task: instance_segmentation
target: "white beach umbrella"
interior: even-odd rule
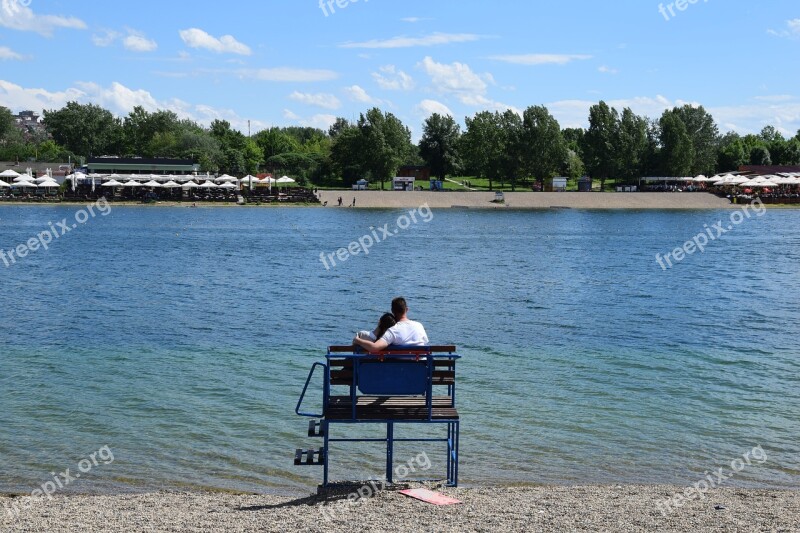
[[[103,187],[118,187],[123,186],[123,183],[122,183],[118,181],[113,179],[109,181],[102,184],[100,185]]]
[[[0,173],[0,178],[15,178],[20,176],[20,174],[15,171],[11,169],[8,169]]]
[[[224,175],[217,177],[214,181],[217,183],[231,182],[238,181],[235,177],[225,174]]]
[[[14,182],[11,186],[11,187],[16,188],[21,188],[28,187],[35,188],[38,186],[34,183],[29,181],[20,181],[18,182]]]
[[[756,182],[751,185],[753,187],[774,187],[779,185],[775,182],[770,180],[763,180],[765,181]]]
[[[51,179],[49,179],[38,184],[39,187],[48,188],[57,188],[61,186],[55,181],[56,180]]]
[[[153,180],[151,180],[142,185],[148,187],[160,188],[164,186],[160,183]]]
[[[704,182],[707,180],[706,176],[702,174],[699,175],[692,179],[693,182],[698,182],[696,183]]]
[[[174,181],[171,180],[161,185],[161,187],[166,188],[179,188],[182,186]]]
[[[237,185],[234,184],[230,182],[226,182],[220,185],[219,184],[219,188],[228,189],[237,189]]]
[[[213,189],[218,188],[218,185],[217,185],[210,181],[205,182],[199,186],[200,188],[209,189]]]
[[[123,184],[123,187],[126,187],[131,188],[144,186],[142,184],[134,180],[132,180]]]
[[[277,180],[277,183],[293,183],[297,182],[293,179],[287,176],[283,176]]]
[[[7,188],[12,186],[4,181],[0,180],[0,187],[4,187]]]
[[[187,190],[201,187],[196,183],[192,181],[189,181],[189,182],[183,185],[182,184],[182,189]]]

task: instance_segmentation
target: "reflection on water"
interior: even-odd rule
[[[369,328],[395,295],[404,295],[434,343],[457,343],[462,355],[458,396],[462,417],[461,478],[464,483],[517,482],[690,482],[761,444],[770,460],[742,471],[731,485],[798,486],[800,477],[800,358],[797,266],[800,262],[799,211],[776,211],[742,224],[711,247],[664,272],[654,258],[680,245],[727,214],[723,212],[513,211],[437,211],[430,223],[417,225],[328,271],[319,260],[319,252],[335,250],[397,218],[401,211],[313,209],[188,209],[115,207],[109,216],[97,218],[3,271],[0,317],[0,491],[28,491],[101,446],[112,448],[116,462],[82,479],[78,491],[203,487],[260,491],[313,485],[319,473],[291,467],[293,448],[308,444],[303,421],[292,411],[308,370],[329,344],[347,342],[355,330]],[[0,248],[8,250],[75,211],[65,207],[0,207]],[[352,478],[381,473],[381,448],[364,445],[354,457],[339,450],[331,476]]]

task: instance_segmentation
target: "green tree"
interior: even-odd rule
[[[461,152],[464,156],[467,166],[477,177],[489,180],[489,189],[492,190],[493,184],[500,174],[504,154],[505,142],[499,113],[486,111],[476,113],[473,117],[466,117],[466,130],[462,138],[462,148]]]
[[[332,143],[330,157],[332,170],[342,176],[347,186],[366,175],[365,164],[365,154],[363,148],[363,140],[359,129],[342,118],[341,122],[337,121],[338,128],[332,132]]]
[[[411,136],[410,132],[397,117],[390,113],[384,113],[378,108],[372,108],[365,114],[361,114],[357,126],[360,133],[362,146],[364,150],[364,159],[363,168],[368,171],[372,179],[380,182],[383,190],[385,181],[393,178],[396,174],[399,167],[407,160],[412,157],[415,151],[411,142]]]
[[[753,148],[750,154],[750,165],[767,166],[772,165],[772,161],[770,152],[766,147],[762,146],[757,146]]]
[[[648,149],[648,124],[646,119],[638,116],[629,108],[625,108],[620,118],[616,168],[620,177],[630,183],[634,182],[644,174]]]
[[[180,129],[181,124],[177,115],[171,111],[158,111],[151,113],[140,106],[136,106],[123,121],[122,126],[125,150],[128,155],[148,157],[167,157],[172,156],[175,145],[175,140]]]
[[[4,144],[12,131],[13,131],[15,122],[14,117],[11,111],[7,107],[0,106],[0,144]]]
[[[420,155],[431,169],[433,175],[443,181],[448,174],[456,174],[461,169],[461,159],[459,150],[461,133],[460,127],[450,115],[443,116],[435,112],[425,120],[423,127],[423,135],[419,144]]]
[[[524,111],[522,119],[521,142],[521,150],[524,169],[530,175],[543,184],[544,180],[555,176],[566,158],[567,148],[558,122],[544,106],[531,106]]]
[[[120,120],[113,116],[111,112],[93,104],[80,104],[76,102],[69,102],[65,107],[59,110],[44,110],[44,123],[48,131],[56,142],[65,147],[70,151],[80,156],[119,155],[122,147],[122,128]]]
[[[507,110],[501,113],[497,111],[495,119],[499,128],[501,144],[501,150],[496,165],[501,186],[508,182],[514,191],[520,175],[525,172],[525,163],[524,128],[522,119],[519,114],[511,110]]]
[[[688,104],[681,107],[676,107],[672,111],[683,123],[692,145],[693,156],[691,165],[686,175],[713,174],[717,166],[717,158],[719,139],[719,131],[713,117],[701,106],[695,107]]]
[[[619,115],[616,109],[610,107],[602,101],[590,108],[589,119],[589,127],[584,136],[583,149],[584,156],[583,160],[590,177],[601,179],[601,191],[605,186],[605,181],[618,171],[617,146],[619,139],[619,128],[620,124]]]
[[[738,170],[740,166],[748,164],[749,160],[749,153],[745,150],[745,146],[741,137],[734,132],[728,132],[720,141],[720,145],[718,155],[718,161],[717,172],[722,172]]]
[[[673,111],[664,111],[660,121],[662,156],[662,163],[665,173],[671,176],[682,177],[690,175],[695,155],[692,141],[687,132],[686,127],[679,115]]]

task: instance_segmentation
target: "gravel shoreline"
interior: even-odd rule
[[[800,531],[800,491],[727,488],[709,491],[704,499],[694,498],[664,515],[657,505],[686,488],[667,486],[615,485],[611,486],[561,486],[458,488],[432,488],[460,500],[462,504],[438,507],[410,498],[390,489],[351,504],[346,499],[354,488],[335,490],[325,499],[316,495],[301,497],[199,493],[164,493],[94,496],[55,496],[53,500],[27,504],[29,497],[19,498],[0,497],[0,530],[17,532],[64,531],[98,532],[121,531],[207,532],[217,531],[334,532],[395,531],[400,532],[441,531],[607,531],[622,532],[645,531]],[[21,511],[17,518],[10,518],[7,508],[15,500]]]
[[[533,209],[569,208],[574,209],[728,209],[737,207],[728,200],[709,193],[655,193],[639,192],[635,193],[595,192],[590,193],[566,192],[553,193],[549,192],[505,192],[503,204],[493,203],[496,194],[489,192],[455,192],[447,191],[439,192],[421,191],[405,192],[383,191],[326,191],[319,191],[320,200],[327,203],[327,208],[338,208],[337,197],[343,197],[343,207],[350,206],[354,197],[356,201],[355,208],[414,208],[427,203],[430,208]]]

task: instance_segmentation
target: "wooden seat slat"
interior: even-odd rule
[[[378,420],[382,419],[403,420],[428,420],[428,409],[424,407],[394,407],[372,406],[356,406],[356,420]],[[456,408],[450,407],[434,407],[431,411],[431,418],[435,420],[457,420],[459,416]],[[353,420],[351,407],[329,407],[326,411],[325,415],[328,420]]]
[[[452,345],[436,345],[436,346],[413,348],[398,350],[396,350],[402,352],[415,351],[428,351],[432,353],[454,353],[456,350],[456,346]],[[354,348],[351,344],[348,346],[329,346],[327,350],[331,353],[352,353]]]

